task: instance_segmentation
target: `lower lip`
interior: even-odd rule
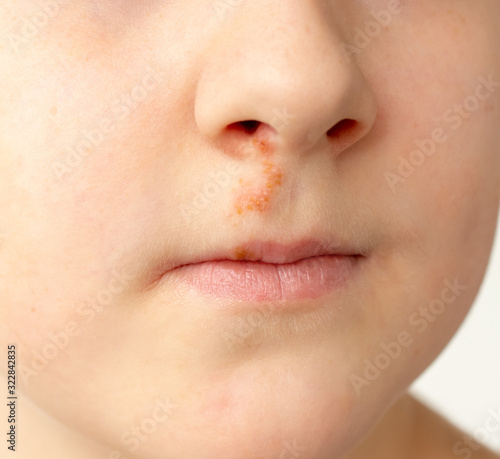
[[[273,264],[260,262],[223,260],[206,262],[182,266],[172,272],[177,274],[178,278],[191,286],[200,293],[209,297],[222,298],[251,302],[313,299],[318,298],[342,288],[352,277],[361,257],[355,256],[318,256],[286,264]]]

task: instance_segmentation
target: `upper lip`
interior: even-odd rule
[[[178,263],[170,263],[169,267],[162,270],[163,273],[188,265],[196,264],[213,261],[231,260],[238,261],[254,261],[272,264],[284,264],[293,263],[303,259],[328,255],[347,256],[365,256],[361,251],[340,242],[324,241],[316,239],[302,239],[286,244],[271,240],[254,240],[244,241],[229,248],[211,251]]]
[[[232,249],[226,259],[239,260],[260,261],[265,263],[280,264],[292,263],[300,260],[317,256],[332,255],[357,255],[353,250],[334,243],[327,243],[312,239],[295,242],[291,244],[285,244],[274,241],[265,241],[255,240],[244,243]]]

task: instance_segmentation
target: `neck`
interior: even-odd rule
[[[36,458],[43,459],[66,457],[74,459],[84,459],[107,458],[110,452],[110,448],[104,448],[90,441],[86,438],[72,430],[45,413],[25,397],[19,394],[18,403],[19,434],[16,446],[17,458],[22,459]]]
[[[45,413],[23,396],[18,398],[19,415],[22,419],[22,434],[19,438],[16,450],[20,459],[26,459],[36,457],[40,459],[59,457],[70,457],[74,459],[108,458],[110,452],[109,448],[105,448],[90,441]],[[377,425],[362,441],[362,442],[343,459],[387,459],[404,457],[410,459],[426,456],[424,450],[419,426],[422,426],[423,407],[419,402],[406,393],[398,399],[388,410]]]
[[[408,459],[420,457],[424,457],[415,449],[420,443],[416,441],[418,434],[418,421],[419,403],[412,397],[408,394],[404,394],[391,406],[383,416],[380,421],[366,437],[343,459],[384,459],[399,458],[403,457]]]

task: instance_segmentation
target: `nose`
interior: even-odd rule
[[[198,129],[206,136],[223,142],[237,128],[244,133],[257,136],[259,132],[266,131],[280,147],[289,151],[307,151],[327,141],[329,151],[339,154],[365,136],[373,125],[377,111],[375,97],[357,61],[346,58],[340,29],[335,22],[342,19],[341,8],[333,9],[332,2],[295,0],[280,2],[254,0],[250,2],[241,2],[234,13],[221,22],[207,47],[198,82],[195,103],[195,116]]]

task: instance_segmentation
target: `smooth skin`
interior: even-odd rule
[[[310,459],[457,458],[452,447],[463,435],[406,394],[407,388],[438,355],[462,323],[481,285],[495,235],[500,199],[500,3],[496,0],[387,0],[187,1],[60,1],[10,0],[0,6],[0,274],[2,343],[16,343],[20,399],[18,458],[242,459],[294,457],[290,448]],[[216,301],[194,292],[168,274],[160,279],[161,267],[202,254],[209,248],[230,248],[249,238],[288,242],[311,236],[332,244],[340,238],[364,253],[363,268],[345,291],[297,305],[285,314],[262,312],[263,305]],[[270,173],[281,174],[261,212],[238,212],[238,204],[259,196]],[[401,352],[371,379],[366,379],[366,362],[381,363],[382,346],[400,341]],[[383,27],[372,24],[383,12],[392,11]],[[482,447],[474,458],[497,457]],[[262,152],[261,141],[273,143],[272,151]],[[242,198],[246,183],[258,187]]]

